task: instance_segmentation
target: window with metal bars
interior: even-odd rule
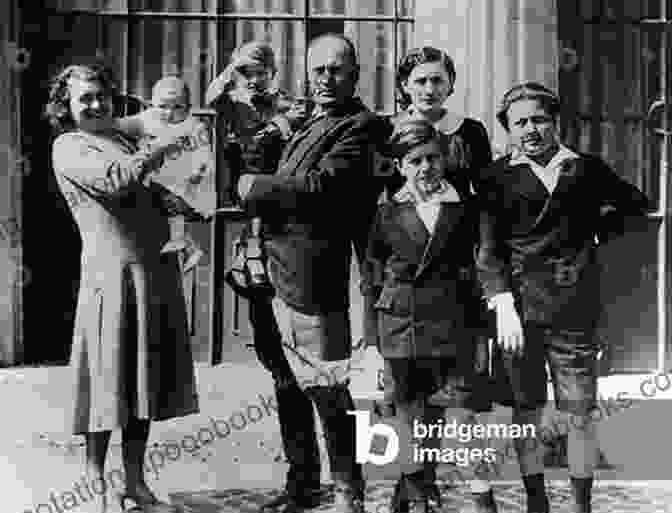
[[[580,150],[602,155],[619,173],[641,188],[652,198],[658,200],[662,139],[654,137],[648,121],[648,110],[653,101],[665,95],[665,62],[669,57],[669,45],[664,42],[663,18],[672,5],[672,0],[647,0],[639,2],[624,0],[569,0],[558,3],[559,34],[561,46],[560,65],[560,91],[563,101],[563,134],[566,141]]]
[[[568,0],[558,3],[558,27],[561,45],[560,66],[560,92],[563,102],[562,123],[563,139],[573,147],[605,158],[618,174],[640,187],[657,204],[657,211],[650,214],[648,224],[600,250],[604,274],[601,292],[604,304],[603,326],[600,333],[607,351],[605,367],[609,373],[665,371],[670,368],[669,338],[669,319],[672,312],[672,290],[668,276],[671,257],[670,249],[669,162],[672,120],[670,102],[672,86],[668,75],[672,54],[670,39],[672,0]]]
[[[413,0],[373,0],[365,2],[350,0],[76,0],[72,1],[46,0],[50,18],[48,39],[64,46],[63,57],[71,60],[102,59],[112,67],[121,81],[123,92],[148,99],[152,84],[165,74],[180,74],[191,87],[194,106],[205,114],[203,99],[208,83],[226,66],[233,50],[242,43],[255,39],[269,41],[275,50],[278,67],[277,85],[291,94],[301,94],[306,75],[305,57],[309,40],[326,32],[340,32],[352,39],[359,52],[362,70],[358,93],[366,104],[375,111],[389,113],[395,112],[394,71],[399,58],[409,48],[413,27]]]
[[[213,120],[215,112],[204,105],[204,96],[208,85],[227,65],[235,48],[251,40],[269,41],[275,51],[277,68],[276,85],[291,95],[303,95],[307,79],[306,58],[308,45],[312,39],[327,32],[341,33],[349,37],[357,48],[361,70],[357,94],[374,111],[387,114],[396,112],[395,69],[400,57],[409,49],[413,26],[413,0],[376,0],[365,2],[349,0],[122,0],[45,0],[49,19],[47,38],[51,44],[59,45],[58,57],[50,63],[52,75],[64,66],[75,62],[102,61],[112,69],[119,81],[126,101],[119,106],[118,113],[135,113],[150,98],[152,85],[165,74],[180,75],[190,87],[194,114]],[[230,205],[232,184],[225,172],[219,172],[220,205]],[[214,137],[218,145],[222,139]],[[215,148],[217,156],[222,148]]]

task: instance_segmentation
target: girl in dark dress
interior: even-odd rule
[[[474,119],[450,112],[444,106],[448,97],[452,95],[456,78],[455,66],[452,59],[444,51],[431,47],[421,47],[409,51],[399,64],[396,76],[398,99],[402,111],[392,120],[395,124],[409,117],[424,119],[433,124],[440,134],[441,146],[448,160],[447,167],[454,175],[451,179],[461,188],[477,188],[478,171],[492,163],[492,153],[489,138],[483,123]]]

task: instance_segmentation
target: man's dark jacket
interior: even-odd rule
[[[602,242],[623,232],[629,216],[642,216],[649,207],[649,201],[637,188],[616,175],[604,161],[594,156],[579,154],[580,158],[564,162],[556,188],[551,195],[528,164],[509,165],[510,157],[499,159],[483,172],[479,189],[481,216],[481,242],[477,257],[477,268],[487,299],[500,292],[513,291],[523,322],[539,323],[559,329],[586,331],[594,328],[600,314],[599,279],[600,271],[596,259],[596,238]]]
[[[376,146],[389,135],[389,126],[355,99],[349,103],[310,120],[294,135],[285,148],[275,175],[257,175],[249,192],[243,199],[243,206],[250,215],[263,217],[266,229],[269,266],[278,295],[295,310],[307,314],[323,314],[328,312],[345,311],[349,308],[349,283],[352,245],[361,261],[364,255],[369,228],[375,214],[378,197],[382,189],[381,179],[374,177],[374,153]]]

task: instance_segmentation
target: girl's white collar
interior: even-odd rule
[[[465,117],[455,113],[445,110],[443,117],[434,123],[435,128],[441,132],[450,135],[456,132],[462,125],[465,119]],[[410,116],[420,116],[412,105],[407,111]]]

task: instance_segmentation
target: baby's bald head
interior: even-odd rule
[[[178,77],[172,76],[167,76],[156,82],[152,89],[152,106],[165,111],[166,115],[164,121],[175,123],[182,121],[187,117],[190,106],[190,90],[185,81]]]

